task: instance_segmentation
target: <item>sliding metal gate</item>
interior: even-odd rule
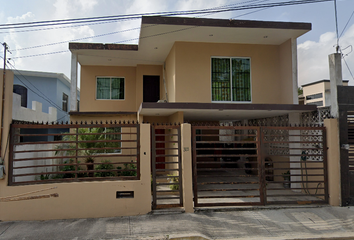
[[[181,160],[181,130],[180,125],[151,125],[152,147],[152,187],[153,194],[152,203],[152,208],[155,209],[179,207],[183,207],[182,171]]]
[[[321,127],[270,127],[248,126],[192,126],[193,170],[194,207],[227,206],[259,205],[272,204],[295,204],[328,203],[326,139],[325,128]]]

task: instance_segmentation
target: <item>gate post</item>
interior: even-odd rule
[[[340,169],[340,157],[339,134],[339,128],[338,119],[324,119],[324,125],[326,129],[327,135],[327,144],[328,148],[327,161],[327,168],[331,170],[328,172],[328,184],[329,200],[329,204],[333,206],[341,206],[341,192]]]
[[[182,174],[183,182],[182,180],[183,186],[183,205],[185,209],[185,212],[189,213],[193,213],[194,212],[193,203],[193,189],[192,184],[193,180],[192,175],[192,161],[191,134],[191,126],[192,125],[184,123],[186,124],[181,124],[181,143],[182,157],[181,155],[182,163]]]
[[[140,124],[140,145],[138,151],[139,151],[138,155],[140,155],[140,174],[141,172],[140,180],[145,186],[143,189],[144,193],[143,194],[150,200],[151,192],[151,151],[150,124],[147,124],[143,123],[145,124]],[[144,201],[144,204],[146,204],[146,208],[150,210],[151,212],[151,203],[148,199],[148,201]],[[139,131],[139,128],[136,130]]]

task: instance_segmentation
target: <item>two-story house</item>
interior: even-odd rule
[[[256,21],[189,18],[148,16],[143,17],[138,45],[87,43],[70,43],[69,48],[72,53],[72,89],[77,87],[77,63],[81,64],[81,96],[80,111],[72,104],[70,113],[72,120],[136,120],[143,122],[231,121],[280,115],[295,112],[314,110],[314,106],[298,106],[297,87],[297,49],[296,38],[311,30],[311,23],[272,22]],[[76,99],[75,93],[72,92],[71,98]]]

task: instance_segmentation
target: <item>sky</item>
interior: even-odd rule
[[[21,70],[52,72],[63,73],[70,78],[71,55],[68,49],[68,41],[106,43],[122,42],[127,43],[137,43],[141,19],[79,26],[52,27],[50,29],[38,28],[34,29],[30,28],[22,29],[0,30],[0,42],[6,42],[11,52],[7,57],[11,58],[9,67]],[[0,12],[0,24],[29,22],[61,19],[142,13],[150,13],[162,11],[192,10],[210,8],[228,5],[237,6],[247,4],[282,2],[287,0],[30,0],[14,0],[10,1],[2,0]],[[298,38],[298,76],[299,86],[308,83],[324,79],[329,79],[328,60],[328,55],[335,52],[336,38],[336,30],[334,1],[309,4],[237,11],[221,13],[195,17],[273,21],[307,22],[312,23],[312,30],[304,35]],[[349,85],[354,85],[354,80],[348,68],[354,73],[354,53],[351,46],[354,42],[354,16],[350,18],[354,12],[354,0],[337,0],[338,32],[340,36],[339,44],[345,57],[342,62],[343,78],[349,80]],[[3,56],[3,50],[0,48],[0,56]],[[60,52],[55,54],[46,54],[46,53]]]

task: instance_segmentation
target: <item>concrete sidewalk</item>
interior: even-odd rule
[[[68,239],[72,240],[91,239],[214,239],[354,239],[354,207],[327,207],[304,207],[269,209],[258,209],[219,211],[200,211],[193,214],[181,213],[159,214],[152,214],[140,216],[93,219],[83,219],[15,222],[0,222],[0,239],[10,240],[14,239],[39,240],[57,240]]]

